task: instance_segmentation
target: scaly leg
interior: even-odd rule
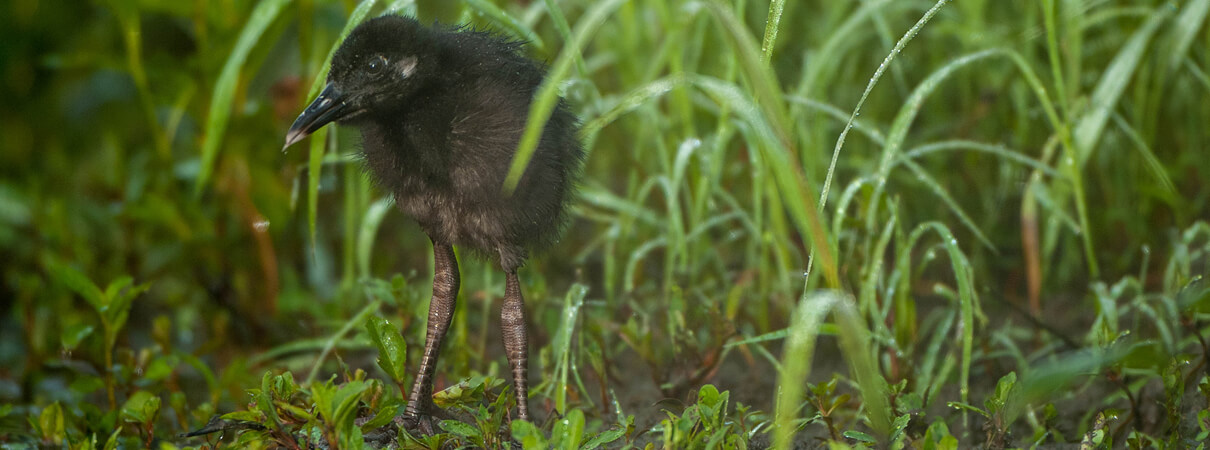
[[[456,258],[452,246],[434,241],[434,272],[433,291],[429,309],[425,347],[419,369],[404,415],[405,421],[415,424],[420,416],[431,414],[432,402],[433,377],[442,342],[451,322],[459,288],[460,278]]]
[[[513,378],[513,384],[517,399],[518,417],[522,420],[529,420],[527,393],[527,366],[528,354],[524,304],[518,277],[515,270],[507,273],[506,278],[506,289],[501,314],[502,333],[506,351]]]

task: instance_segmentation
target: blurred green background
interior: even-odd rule
[[[588,1],[10,0],[0,5],[0,406],[0,446],[71,442],[202,445],[175,435],[202,427],[212,415],[245,409],[264,375],[290,372],[302,384],[361,369],[386,382],[365,317],[382,316],[403,332],[413,363],[421,346],[432,264],[428,240],[366,177],[358,162],[359,134],[348,127],[283,154],[284,131],[300,112],[351,15],[399,13],[448,24],[467,23],[528,42],[528,53],[558,70],[559,89],[582,120],[589,155],[573,222],[560,243],[523,269],[539,426],[553,440],[562,432],[550,419],[575,409],[588,418],[588,435],[620,430],[610,445],[703,446],[839,442],[921,447],[926,442],[997,446],[1063,441],[1190,443],[1208,428],[1204,296],[1210,237],[1210,102],[1208,1],[988,0],[934,1]],[[504,279],[491,265],[467,256],[455,325],[438,369],[440,386],[504,373],[497,318]],[[748,406],[721,404],[698,388],[708,383]],[[383,405],[367,395],[359,408],[371,413]],[[1010,371],[1018,387],[996,387]],[[490,401],[500,386],[486,381]]]

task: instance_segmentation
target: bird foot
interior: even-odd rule
[[[449,411],[438,407],[430,401],[425,403],[420,407],[418,412],[406,412],[402,415],[396,417],[395,422],[401,426],[404,430],[411,434],[419,436],[428,436],[444,432],[438,425],[442,420],[461,420],[462,418],[456,417]]]
[[[422,436],[428,436],[436,434],[440,432],[435,423],[435,417],[427,414],[420,414],[413,416],[401,416],[401,426],[410,434]]]
[[[450,420],[472,425],[476,423],[473,417],[468,414],[437,408],[431,405],[422,412],[411,417],[406,413],[395,418],[394,422],[406,432],[414,437],[429,436],[446,432],[438,426],[441,421]],[[512,438],[509,423],[516,419],[506,418],[504,424],[498,431],[498,439],[505,444],[505,448],[516,449],[522,449],[522,444]]]

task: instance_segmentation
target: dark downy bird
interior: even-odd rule
[[[296,120],[287,133],[286,148],[332,121],[361,128],[364,160],[374,181],[393,195],[397,206],[420,225],[433,243],[435,271],[424,352],[404,416],[405,425],[414,426],[432,413],[432,381],[442,340],[450,324],[459,287],[459,273],[453,245],[498,262],[507,279],[501,315],[503,339],[517,397],[518,418],[528,421],[527,382],[527,343],[524,306],[517,273],[530,253],[542,250],[556,241],[566,220],[566,210],[584,154],[577,136],[579,123],[562,100],[550,116],[533,157],[511,196],[503,191],[504,181],[525,126],[531,100],[545,76],[545,67],[521,54],[521,43],[463,28],[427,27],[408,17],[384,16],[364,22],[351,32],[333,57],[326,87]]]

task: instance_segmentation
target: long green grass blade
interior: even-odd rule
[[[359,276],[364,278],[371,276],[370,267],[370,260],[373,255],[375,237],[382,221],[394,204],[393,200],[389,198],[384,198],[376,201],[365,211],[357,237],[357,259]]]
[[[1054,0],[1044,0],[1041,4],[1043,10],[1044,24],[1046,32],[1048,56],[1058,102],[1065,115],[1070,113],[1068,106],[1068,96],[1066,86],[1066,79],[1063,72],[1063,66],[1060,59],[1061,55],[1059,48],[1059,36],[1055,19],[1058,14],[1054,5]]]
[[[569,389],[571,373],[575,364],[572,346],[571,347],[572,337],[575,332],[579,317],[579,311],[588,292],[587,286],[575,283],[569,290],[566,296],[561,319],[553,341],[552,353],[556,359],[554,372],[555,378],[551,385],[554,389],[555,409],[561,413],[567,412],[567,393]]]
[[[863,406],[872,429],[882,438],[889,436],[892,430],[893,413],[889,403],[887,382],[883,377],[876,361],[871,344],[870,332],[867,330],[866,323],[855,307],[851,297],[847,297],[835,305],[834,316],[838,331],[841,350],[851,375],[856,381],[862,397]]]
[[[543,0],[547,12],[564,42],[570,42],[572,38],[570,25],[562,11],[555,0]],[[587,76],[588,72],[588,68],[581,54],[577,52],[574,56],[576,60],[576,66],[580,76]]]
[[[924,168],[910,160],[905,159],[902,163],[906,166],[915,174],[917,180],[922,183],[940,199],[958,218],[961,223],[984,245],[990,250],[996,251],[996,247],[992,243],[958,204],[943,186],[932,177],[928,173]]]
[[[1123,92],[1135,74],[1137,68],[1145,53],[1154,33],[1167,18],[1166,9],[1161,9],[1150,16],[1146,23],[1140,27],[1121,49],[1103,73],[1090,97],[1090,109],[1076,124],[1073,135],[1078,157],[1078,166],[1083,167],[1093,152],[1102,135],[1111,113],[1116,107]]]
[[[1210,12],[1210,0],[1191,0],[1186,4],[1176,20],[1174,25],[1171,51],[1168,56],[1168,70],[1175,70],[1186,56],[1193,41],[1197,34],[1204,26],[1208,12]]]
[[[307,220],[310,242],[316,246],[317,224],[318,218],[319,186],[322,173],[325,149],[331,144],[335,142],[335,137],[338,131],[336,124],[330,124],[313,133],[309,138],[307,173]]]
[[[1113,119],[1118,126],[1126,135],[1139,151],[1144,161],[1147,168],[1160,184],[1160,185],[1166,195],[1176,195],[1176,187],[1169,177],[1166,169],[1137,130],[1136,130],[1118,114],[1114,114]]]
[[[981,61],[997,54],[997,50],[985,50],[957,58],[931,73],[925,80],[920,83],[902,105],[893,122],[888,132],[886,143],[880,160],[874,198],[879,198],[886,187],[891,171],[899,157],[903,143],[912,124],[918,115],[925,101],[940,85],[944,81],[957,70]],[[867,217],[867,229],[873,229],[873,224],[880,216],[875,213],[869,213]],[[871,207],[876,209],[879,203],[875,202]]]
[[[800,234],[811,241],[810,254],[820,256],[825,279],[829,287],[837,288],[841,285],[832,242],[821,217],[822,211],[818,206],[802,167],[797,162],[796,140],[791,137],[792,124],[783,100],[784,94],[769,64],[761,59],[761,54],[752,37],[731,10],[716,1],[705,3],[724,30],[725,35],[742,62],[741,66],[753,91],[752,100],[746,100],[747,95],[729,95],[732,104],[755,103],[761,114],[748,113],[749,122],[768,134],[758,149],[768,168],[772,170],[774,180],[782,199]],[[730,90],[706,77],[695,77],[694,83],[702,87],[710,87],[719,94]],[[780,216],[775,214],[774,219],[779,220]]]
[[[938,2],[923,15],[921,19],[900,38],[875,72],[841,132],[834,148],[820,193],[820,198],[815,208],[821,212],[826,205],[830,188],[842,148],[849,130],[853,128],[861,109],[873,88],[894,58],[919,31],[949,0],[938,0]],[[818,69],[813,72],[808,72],[799,91],[803,93],[811,86],[814,75],[819,73]],[[827,49],[836,48],[839,44],[839,38],[845,34],[843,28],[828,41]],[[807,274],[812,270],[815,260],[815,249],[813,248],[807,262]],[[872,14],[880,4],[868,3],[863,11]],[[847,30],[855,30],[859,19],[855,17],[846,23],[852,27]]]
[[[822,330],[822,321],[830,313],[834,313],[842,352],[851,373],[856,380],[871,427],[884,438],[891,432],[891,413],[886,382],[877,366],[870,346],[869,333],[850,296],[834,291],[823,291],[804,296],[792,316],[784,351],[776,401],[776,414],[774,418],[774,448],[783,449],[791,448],[800,403],[809,374],[816,341]]]
[[[240,71],[253,47],[258,44],[261,36],[277,17],[280,11],[293,0],[262,0],[252,12],[224,65],[216,82],[211,98],[205,130],[205,138],[202,148],[200,169],[195,184],[195,195],[200,195],[203,189],[208,182],[214,168],[226,129],[231,117],[235,92],[239,79]]]
[[[580,134],[583,139],[587,151],[591,155],[597,137],[601,130],[615,121],[620,117],[654,101],[686,82],[685,77],[675,75],[659,79],[633,89],[622,96],[613,107],[609,108],[606,112],[588,121],[582,126]]]
[[[355,327],[362,325],[370,315],[377,312],[381,304],[381,300],[374,300],[368,304],[356,314],[342,325],[342,327],[329,337],[326,341],[320,353],[317,357],[305,381],[305,384],[311,384],[315,379],[323,363],[331,352],[343,338],[347,334]]]
[[[994,155],[1010,162],[1015,162],[1037,170],[1041,173],[1053,177],[1060,176],[1060,173],[1042,162],[1024,155],[1005,146],[965,140],[948,140],[921,145],[905,152],[901,156],[901,160],[913,160],[932,153],[945,151],[966,150]]]
[[[849,114],[832,105],[819,101],[797,96],[790,96],[786,99],[794,104],[806,106],[809,109],[822,112],[833,119],[841,123],[845,123],[850,118]],[[863,133],[872,141],[882,147],[885,143],[885,133],[879,130],[876,126],[861,120],[853,120],[852,125],[853,129]]]
[[[166,160],[171,157],[171,143],[168,134],[173,128],[167,126],[161,127],[158,119],[151,89],[149,84],[143,56],[142,32],[141,17],[133,2],[117,1],[109,1],[110,6],[119,20],[123,29],[123,40],[125,44],[127,67],[133,81],[139,94],[139,98],[148,122],[148,129],[155,143],[158,156]]]
[[[868,96],[894,59],[902,50],[937,13],[950,0],[938,0],[900,39],[886,56],[871,78],[851,114],[847,123],[838,136],[829,165],[818,204],[821,208],[826,205],[829,190],[840,153],[848,133],[853,127]]]
[[[1195,61],[1190,58],[1186,58],[1183,65],[1206,91],[1210,93],[1210,77],[1203,70],[1198,67]]]
[[[474,12],[494,25],[494,28],[509,34],[512,38],[524,41],[535,50],[542,51],[545,46],[540,37],[530,28],[491,2],[484,0],[463,0]]]
[[[531,104],[525,130],[522,136],[503,186],[504,191],[508,196],[514,191],[537,146],[539,140],[552,113],[560,100],[559,85],[569,76],[570,68],[588,41],[608,16],[620,5],[629,0],[606,0],[595,4],[580,20],[573,33],[573,40],[565,44],[540,87],[538,89]]]
[[[1090,274],[1094,279],[1099,275],[1099,266],[1095,255],[1087,211],[1081,167],[1078,163],[1077,151],[1075,142],[1067,122],[1061,119],[1043,84],[1029,63],[1020,53],[1006,49],[1000,49],[1017,67],[1041,104],[1042,108],[1055,130],[1064,151],[1064,156],[1061,166],[1071,183],[1074,193],[1078,219],[1080,227],[1079,232],[1083,242],[1086,260]]]
[[[913,249],[926,232],[933,231],[938,235],[949,257],[953,273],[958,285],[958,297],[960,312],[961,348],[962,361],[960,371],[960,385],[959,392],[962,403],[969,403],[970,383],[976,310],[979,311],[978,298],[975,290],[969,262],[949,228],[939,222],[927,222],[918,226],[909,236],[907,248]],[[967,417],[964,412],[963,421],[966,426]]]
[[[311,242],[315,244],[317,225],[318,211],[319,184],[321,177],[324,154],[329,138],[329,134],[335,134],[336,124],[331,124],[312,134],[310,138],[308,165],[307,196],[308,204],[308,228]],[[352,12],[337,40],[331,47],[318,73],[312,83],[307,96],[308,101],[314,99],[325,85],[332,58],[340,45],[352,30],[363,21],[377,2],[377,0],[363,0]]]
[[[786,340],[776,399],[776,412],[774,418],[774,448],[787,449],[791,447],[796,428],[794,423],[801,406],[800,402],[810,371],[816,342],[821,324],[834,305],[845,300],[843,294],[835,292],[821,292],[804,297],[793,313]]]
[[[772,55],[779,31],[781,18],[784,10],[785,0],[774,0],[770,2],[764,37],[762,41],[761,51],[764,61],[771,61]]]
[[[865,36],[866,29],[861,26],[875,13],[888,7],[893,7],[898,5],[887,0],[872,0],[863,3],[859,9],[847,17],[843,23],[836,27],[824,43],[814,50],[810,56],[810,60],[804,69],[794,95],[799,97],[818,96],[815,92],[821,88],[820,84],[827,81],[826,75],[835,75],[836,65],[831,63],[840,59],[847,48],[860,42]],[[865,95],[872,89],[872,85],[867,84]],[[859,101],[857,109],[864,103],[864,99]],[[881,78],[877,73],[874,78]],[[883,68],[886,62],[885,58]]]

